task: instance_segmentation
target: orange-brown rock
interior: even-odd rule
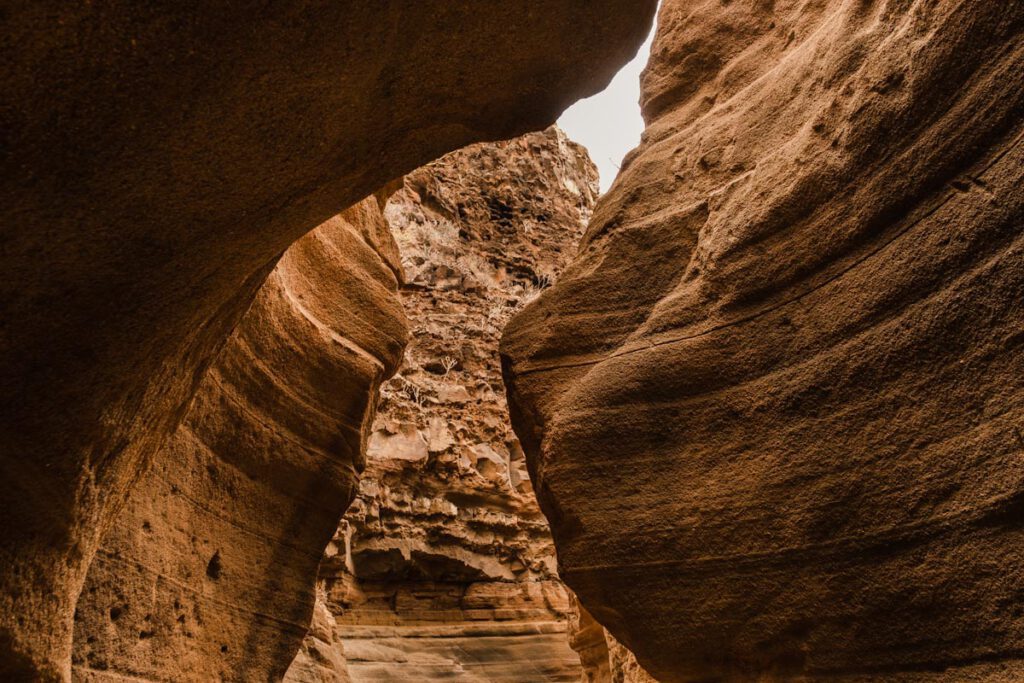
[[[283,683],[351,683],[343,644],[338,637],[336,621],[326,605],[322,596],[318,593],[311,624],[299,650],[283,678]]]
[[[626,648],[601,626],[577,600],[573,595],[570,604],[570,644],[579,655],[582,670],[581,683],[658,683],[637,662],[634,654]]]
[[[522,450],[508,424],[498,351],[500,331],[513,312],[555,279],[574,252],[597,195],[597,171],[586,152],[554,127],[509,141],[469,146],[413,172],[388,203],[386,214],[401,251],[405,282],[400,294],[412,328],[410,342],[398,375],[386,384],[367,449],[367,463],[357,495],[321,565],[323,602],[332,615],[332,627],[315,629],[306,640],[305,650],[331,662],[344,660],[343,673],[353,681],[579,681],[581,668],[567,635],[568,595],[555,573],[554,545],[527,478]],[[313,665],[314,656],[300,656],[287,675],[289,683],[334,680],[332,671]]]
[[[655,0],[533,3],[522,0],[480,5],[434,1],[402,4],[342,1],[302,3],[67,3],[48,0],[5,7],[1,123],[6,170],[0,183],[5,212],[0,269],[0,415],[0,525],[0,678],[68,678],[74,605],[100,538],[157,451],[173,433],[208,368],[276,261],[294,240],[342,209],[432,158],[468,142],[505,137],[545,126],[571,101],[600,88],[640,43]]]
[[[659,680],[1023,680],[1024,671],[1024,240],[1024,3],[975,0],[665,1],[642,92],[648,129],[610,192],[599,202],[577,259],[557,285],[513,320],[502,341],[513,417],[558,548],[561,575],[589,610]]]
[[[377,199],[371,197],[303,237],[286,252],[201,384],[187,416],[103,539],[77,606],[74,659],[75,679],[92,681],[147,680],[204,681],[277,680],[283,675],[309,626],[320,555],[356,489],[368,424],[372,422],[378,387],[396,370],[406,343],[406,321],[396,294],[397,252]]]

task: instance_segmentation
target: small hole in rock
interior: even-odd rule
[[[214,553],[207,566],[206,572],[209,577],[216,580],[221,577],[222,569],[222,565],[219,550]]]

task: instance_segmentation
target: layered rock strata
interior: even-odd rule
[[[559,282],[513,320],[502,340],[513,420],[558,548],[562,575],[588,610],[660,680],[1019,680],[1024,678],[1024,467],[1024,143],[1024,4],[972,0],[666,1],[642,91],[647,130],[610,192],[599,202],[578,256]]]
[[[339,518],[353,497],[379,385],[396,371],[407,339],[406,320],[397,297],[397,251],[382,212],[383,197],[366,199],[298,241],[286,252],[202,383],[186,417],[150,471],[135,484],[136,492],[101,543],[76,609],[74,667],[75,680],[231,681],[280,680],[309,626],[321,549],[332,538]]]
[[[411,323],[411,340],[398,376],[385,385],[358,494],[320,568],[325,603],[336,622],[332,632],[347,662],[345,674],[353,681],[578,681],[582,670],[567,633],[568,595],[557,577],[552,539],[529,484],[521,447],[509,428],[497,348],[500,331],[512,313],[552,282],[573,253],[597,195],[597,171],[586,152],[555,128],[506,142],[472,146],[412,173],[388,204],[387,215],[403,256],[403,301]],[[302,658],[288,676],[291,681],[334,680]],[[307,639],[308,649],[323,647]]]
[[[401,175],[464,143],[510,136],[548,125],[568,103],[600,89],[643,40],[655,0],[533,3],[522,0],[480,6],[431,0],[417,3],[287,2],[267,6],[241,3],[67,3],[50,0],[5,8],[1,76],[5,105],[0,110],[6,166],[0,185],[5,214],[0,269],[0,475],[5,483],[0,498],[0,678],[66,680],[70,673],[73,611],[100,539],[157,451],[170,439],[211,363],[286,247],[309,230]]]

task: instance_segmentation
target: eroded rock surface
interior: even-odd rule
[[[976,1],[666,1],[642,91],[648,130],[609,194],[600,201],[577,258],[557,285],[513,320],[502,341],[514,420],[559,551],[562,576],[586,606],[660,680],[1019,680],[1024,677],[1024,467],[1024,192],[1024,4]]]
[[[582,683],[659,683],[639,665],[634,654],[619,642],[599,624],[579,602],[574,595],[570,595],[569,627],[570,635],[570,644],[579,655],[583,671],[580,679]]]
[[[325,596],[318,590],[312,621],[308,632],[295,658],[289,667],[284,678],[284,683],[351,683],[343,643],[338,636],[336,620],[326,605]]]
[[[530,486],[521,447],[509,428],[497,350],[500,331],[512,313],[554,280],[574,252],[597,195],[597,171],[585,151],[554,128],[506,142],[472,146],[412,173],[388,204],[387,215],[401,250],[405,284],[401,293],[411,324],[411,340],[399,375],[387,383],[367,451],[367,465],[356,498],[320,568],[324,601],[337,623],[331,631],[343,649],[351,681],[578,681],[582,671],[567,634],[568,595],[556,575],[554,545]],[[289,673],[289,681],[321,680],[322,670],[310,668],[303,657]]]
[[[407,338],[406,320],[397,296],[397,251],[382,212],[383,196],[371,197],[324,224],[292,246],[278,264],[201,385],[185,419],[104,538],[88,576],[76,613],[74,672],[77,680],[251,681],[280,679],[307,631],[321,551],[334,534],[338,520],[353,497],[379,385],[397,370]],[[313,638],[327,628],[314,619]]]
[[[656,2],[620,0],[492,3],[315,1],[311,3],[70,3],[48,0],[5,8],[1,81],[5,100],[0,116],[6,170],[0,184],[5,213],[0,269],[0,476],[5,483],[0,498],[0,678],[66,679],[70,673],[73,608],[101,537],[156,453],[174,432],[205,373],[283,251],[304,233],[401,175],[467,142],[506,137],[546,126],[573,100],[599,90],[642,40]]]

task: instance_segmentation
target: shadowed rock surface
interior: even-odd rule
[[[589,611],[660,680],[1021,680],[1024,676],[1024,467],[1024,192],[1024,3],[944,1],[665,1],[643,87],[643,109],[649,127],[609,194],[600,200],[577,258],[556,285],[511,322],[502,341],[512,414],[558,548],[561,575]]]
[[[554,545],[527,478],[522,450],[508,424],[498,351],[500,331],[513,312],[553,281],[573,254],[597,196],[597,172],[586,152],[555,127],[505,142],[475,145],[451,154],[410,174],[388,203],[386,214],[400,248],[405,278],[401,296],[410,321],[410,341],[399,374],[385,384],[357,495],[321,565],[322,602],[331,615],[330,628],[314,628],[286,678],[289,683],[332,681],[579,681],[582,669],[567,636],[568,595],[555,573]]]
[[[656,2],[619,0],[487,3],[318,1],[303,3],[18,3],[4,10],[2,145],[7,154],[0,192],[5,209],[0,288],[0,475],[5,483],[0,499],[0,678],[66,679],[70,674],[73,608],[100,539],[155,454],[175,430],[206,371],[284,249],[307,231],[406,172],[465,143],[510,136],[548,125],[572,101],[600,89],[640,44]]]
[[[570,642],[572,647],[579,655],[582,667],[581,683],[658,683],[637,662],[634,654],[622,645],[596,621],[574,596],[571,596],[569,618]]]

